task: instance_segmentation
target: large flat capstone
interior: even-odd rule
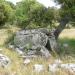
[[[15,46],[19,47],[20,48],[33,48],[34,45],[35,47],[36,48],[42,46],[46,46],[48,40],[48,36],[45,34],[49,31],[41,29],[34,29],[32,30],[24,30],[17,32],[15,37],[14,38],[14,42]]]

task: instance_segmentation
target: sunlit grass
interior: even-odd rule
[[[7,26],[9,27],[0,29],[0,46],[4,45],[8,38],[12,36],[12,33],[13,35],[16,31],[20,30],[20,28],[13,26]]]
[[[75,29],[64,29],[60,35],[59,38],[66,38],[71,39],[75,39]]]

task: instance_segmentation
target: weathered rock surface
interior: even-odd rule
[[[60,59],[56,59],[53,64],[49,64],[48,69],[50,72],[54,73],[59,70],[60,65],[61,67],[62,61]]]
[[[50,72],[54,73],[60,69],[61,68],[68,71],[69,72],[73,74],[75,73],[75,64],[71,63],[69,63],[63,64],[61,60],[57,59],[56,59],[53,64],[49,64],[48,69]]]
[[[27,65],[32,61],[30,59],[25,59],[23,64]]]
[[[50,57],[51,57],[51,55],[47,49],[46,49],[43,45],[39,51],[37,50],[30,50],[25,54],[27,55],[23,55],[22,58],[37,58],[39,56],[43,57],[47,59]]]
[[[43,56],[47,58],[51,56],[50,51],[49,53],[50,48],[51,50],[55,50],[56,49],[57,51],[57,44],[55,38],[54,34],[53,36],[53,31],[50,35],[50,31],[47,29],[35,29],[31,30],[22,30],[16,33],[15,37],[14,38],[14,47],[18,48],[18,49],[27,53],[27,55],[38,55],[38,54]],[[32,49],[32,53],[31,51]]]
[[[14,49],[14,45],[9,44],[8,46],[10,49]]]
[[[24,51],[26,51],[27,56],[30,55],[28,56],[33,55],[38,55],[38,54],[46,57],[47,59],[50,55],[49,51],[45,48],[45,47],[47,43],[49,38],[48,37],[46,34],[48,33],[48,30],[46,29],[34,29],[32,30],[24,30],[17,32],[15,37],[14,38],[14,45],[16,46],[19,52],[21,52],[19,50]]]
[[[29,50],[27,53],[27,55],[36,55],[37,53],[37,51],[35,50]]]
[[[41,72],[45,70],[44,65],[40,64],[35,64],[33,67],[35,72]]]
[[[47,49],[43,46],[42,45],[40,52],[43,57],[47,58],[51,57],[51,55]]]
[[[24,55],[24,52],[18,48],[15,48],[16,52],[20,55]]]
[[[9,65],[10,61],[10,59],[6,56],[2,54],[0,54],[0,66],[3,67],[7,67]]]
[[[36,48],[42,46],[46,46],[48,40],[48,36],[46,35],[44,34],[46,33],[44,33],[39,30],[34,29],[32,30],[23,30],[19,32],[17,32],[15,38],[14,37],[14,42],[15,46],[16,46],[20,48],[20,47],[24,49],[25,48],[29,48],[27,49],[31,48],[32,49],[34,45]]]
[[[66,63],[68,64],[61,64],[61,68],[65,68],[63,69],[70,71],[71,73],[75,73],[75,64],[71,63]]]
[[[58,65],[56,64],[49,64],[48,69],[50,72],[55,73],[57,70],[58,72]]]

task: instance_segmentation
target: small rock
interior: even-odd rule
[[[25,59],[24,64],[27,65],[31,62],[30,59]]]
[[[45,58],[49,58],[51,55],[47,49],[43,46],[43,48],[42,46],[40,51],[43,57],[44,56]]]
[[[49,64],[48,69],[50,72],[55,73],[58,69],[58,65],[56,64]]]
[[[35,64],[33,68],[34,68],[34,71],[39,72],[44,71],[44,66],[41,64]]]
[[[29,55],[35,55],[36,54],[36,50],[31,50],[26,54]]]
[[[48,68],[50,69],[48,70],[54,73],[57,71],[58,71],[59,67],[61,66],[62,62],[60,59],[56,59],[54,62],[54,64],[49,64]]]
[[[6,56],[2,54],[0,54],[0,66],[3,67],[7,67],[10,62],[10,59]]]
[[[24,53],[23,51],[18,48],[14,49],[17,50],[15,51],[21,55],[25,54]]]
[[[14,49],[14,45],[11,45],[10,43],[9,47],[10,49]]]
[[[68,64],[61,64],[61,68],[63,68],[71,72],[71,73],[75,73],[75,64],[70,63]]]

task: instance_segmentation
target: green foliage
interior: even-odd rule
[[[47,8],[43,6],[43,5],[39,3],[35,0],[23,0],[23,1],[18,3],[16,7],[16,15],[17,23],[20,27],[27,28],[35,28],[42,27],[46,27],[51,24],[52,24],[52,20],[54,19],[53,11],[55,11],[51,8]]]
[[[75,21],[75,0],[55,0],[55,2],[58,2],[56,3],[61,4],[61,8],[60,12],[62,17],[66,16],[64,15],[69,15],[71,21]]]
[[[6,1],[7,4],[11,6],[10,7],[13,9],[16,9],[16,7],[12,2]]]
[[[0,26],[3,25],[8,21],[11,16],[10,15],[12,11],[12,9],[10,5],[5,1],[0,1]]]

